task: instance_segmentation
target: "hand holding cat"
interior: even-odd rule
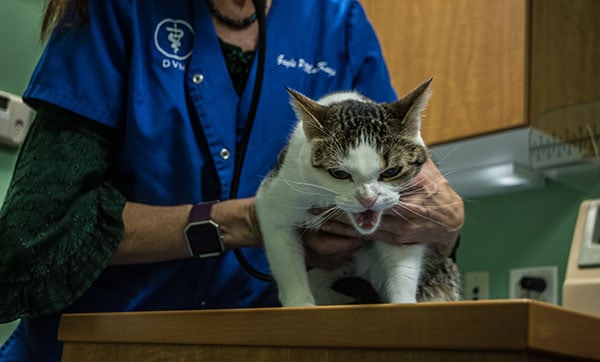
[[[436,244],[439,253],[449,256],[454,249],[461,228],[464,222],[464,208],[462,199],[451,187],[432,161],[428,160],[417,177],[413,181],[414,187],[411,192],[401,196],[400,201],[394,210],[395,215],[385,215],[380,228],[382,234],[377,236],[381,240],[393,243],[413,243],[426,242]]]
[[[347,258],[368,240],[378,240],[394,244],[430,243],[436,244],[439,254],[449,256],[454,249],[459,233],[464,221],[464,211],[462,199],[451,188],[446,180],[432,161],[428,160],[417,177],[413,181],[413,186],[400,197],[400,201],[397,206],[384,214],[378,230],[366,238],[358,233],[344,215],[331,219],[323,224],[320,232],[306,232],[303,237],[307,250],[307,262],[313,266],[333,268]],[[317,215],[324,210],[315,209],[310,211]]]
[[[333,220],[323,225],[322,230],[317,231],[309,230],[303,231],[303,239],[305,244],[306,254],[306,264],[310,266],[325,269],[333,269],[337,267],[350,257],[353,253],[369,241],[361,236],[353,236],[348,234],[357,234],[347,220],[344,220],[348,223],[333,221]],[[324,230],[329,230],[331,225],[331,232]]]

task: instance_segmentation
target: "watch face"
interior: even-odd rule
[[[188,225],[185,230],[185,234],[187,239],[191,254],[196,257],[201,257],[201,258],[221,255],[224,250],[222,239],[218,225],[212,221],[208,220],[208,221],[195,222]]]

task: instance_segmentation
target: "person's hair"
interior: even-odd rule
[[[42,39],[45,39],[52,32],[54,28],[65,29],[84,25],[88,19],[88,0],[47,0],[45,11],[42,19],[41,34]]]

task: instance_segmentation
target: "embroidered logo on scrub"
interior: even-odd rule
[[[184,71],[186,63],[182,62],[191,56],[193,49],[194,31],[191,25],[187,22],[183,20],[173,19],[168,18],[161,21],[156,27],[154,37],[155,46],[160,53],[165,56],[162,62],[163,68],[173,68]]]
[[[277,65],[283,67],[287,69],[296,69],[310,75],[314,74],[323,73],[327,74],[328,77],[333,77],[337,75],[337,70],[333,68],[325,61],[320,61],[312,63],[302,58],[287,57],[283,54],[279,54],[277,58]]]

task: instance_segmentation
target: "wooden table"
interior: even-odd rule
[[[558,361],[583,359],[600,360],[600,318],[548,304],[527,300],[507,300],[401,305],[338,306],[309,308],[281,308],[107,313],[62,315],[58,339],[64,341],[63,361],[309,361]]]

